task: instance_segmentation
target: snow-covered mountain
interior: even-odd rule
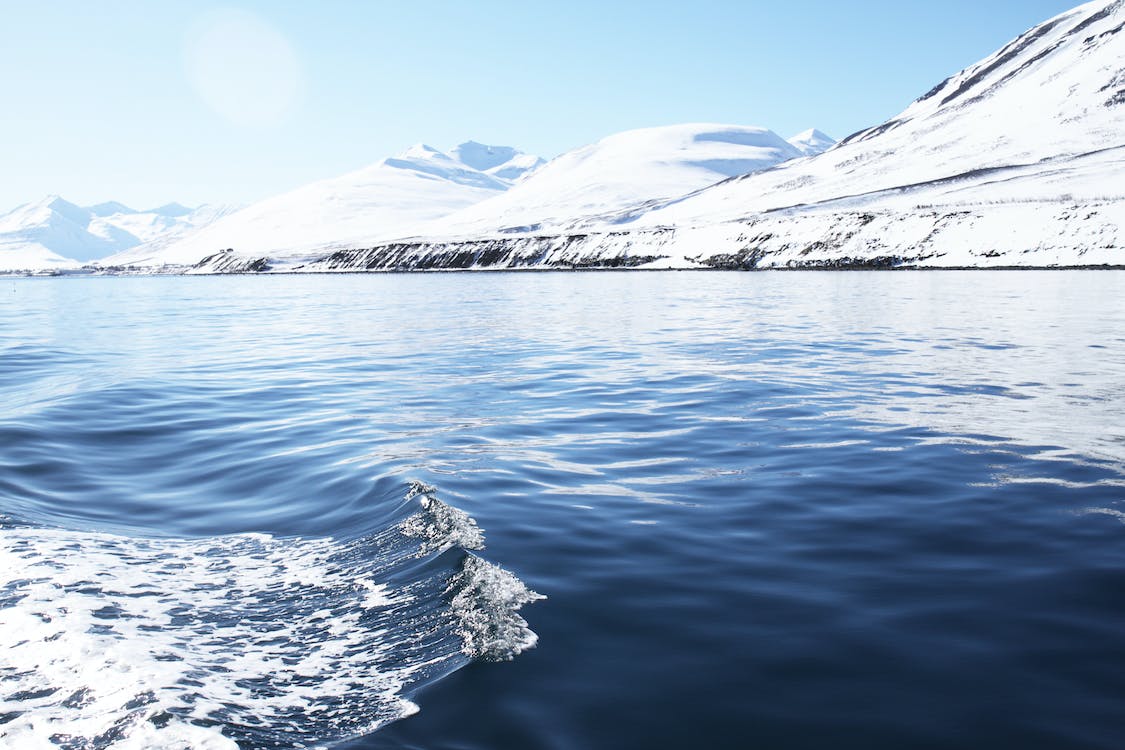
[[[735,178],[695,192],[577,222],[554,218],[566,231],[546,231],[532,224],[523,231],[507,231],[517,222],[480,223],[474,239],[459,243],[439,234],[385,251],[373,247],[350,256],[338,252],[313,268],[501,267],[531,265],[759,268],[768,267],[1125,265],[1125,0],[1096,0],[1043,22],[978,63],[952,75],[886,123],[858,132],[822,153]],[[523,186],[528,189],[550,175],[550,163]],[[549,206],[551,191],[544,191],[543,206]]]
[[[835,145],[837,141],[821,131],[814,128],[805,131],[787,140],[805,156],[814,156],[824,152]]]
[[[279,257],[285,270],[633,266],[694,268],[1125,265],[1125,0],[1096,0],[1043,22],[985,59],[947,78],[890,120],[836,142],[815,128],[786,140],[763,128],[694,124],[621,132],[547,162],[514,149],[469,141],[445,153],[422,145],[363,169],[270,198],[198,229],[169,231],[161,222],[194,217],[175,205],[141,214],[114,203],[84,209],[54,198],[0,217],[0,259],[26,257],[40,264],[64,263],[62,247],[79,259],[109,254],[106,265],[197,264],[199,272],[267,269]]]
[[[546,162],[543,158],[522,152],[512,147],[486,145],[470,140],[453,148],[449,155],[453,160],[463,165],[486,173],[510,183],[514,183],[536,170]]]
[[[282,258],[306,255],[337,245],[366,244],[411,232],[413,228],[506,191],[515,182],[541,165],[543,160],[509,147],[484,145],[469,140],[447,153],[420,143],[397,155],[345,175],[316,182],[246,207],[194,233],[171,242],[153,242],[104,259],[104,265],[191,264],[229,248],[241,255],[265,255]]]
[[[145,211],[137,211],[117,202],[109,202],[83,208],[52,194],[37,202],[22,205],[0,217],[0,271],[74,268],[94,260],[161,238],[169,238],[204,225],[227,212],[228,208],[207,206],[194,210],[175,204]]]
[[[741,221],[749,235],[733,252],[756,257],[755,265],[800,264],[871,259],[935,265],[1031,265],[1124,263],[1122,210],[1125,199],[1125,0],[1096,0],[1032,28],[984,60],[947,78],[886,123],[856,133],[820,156],[728,182],[653,211],[637,222],[638,226],[710,227]],[[768,240],[749,241],[768,234]]]
[[[756,171],[802,155],[799,149],[765,128],[715,124],[685,124],[621,132],[564,154],[552,160],[505,193],[461,211],[420,230],[424,234],[447,234],[470,235],[499,231],[559,229],[588,221],[590,217],[605,216],[651,201],[679,196],[736,175]]]
[[[140,213],[113,201],[82,209],[55,197],[22,207],[7,217],[11,231],[0,235],[0,245],[11,268],[65,268],[96,260],[101,268],[188,266],[213,257],[212,268],[226,270],[240,257],[266,257],[292,265],[343,247],[369,246],[395,238],[428,233],[469,235],[512,228],[554,228],[616,215],[624,209],[644,212],[651,204],[796,157],[830,139],[815,130],[803,135],[795,147],[767,129],[731,125],[693,124],[628,131],[567,153],[548,163],[514,148],[467,141],[445,153],[421,144],[355,172],[314,183],[235,211],[191,211],[175,203]]]
[[[762,211],[923,184],[980,170],[1009,168],[1080,155],[1125,144],[1125,1],[1099,0],[1062,14],[1028,31],[986,59],[949,77],[886,123],[853,134],[824,155],[764,174],[733,181],[660,212],[659,223],[731,219]],[[1073,187],[1098,193],[1125,189],[1123,183],[1088,181]],[[1047,185],[1042,197],[1058,197],[1059,190]]]

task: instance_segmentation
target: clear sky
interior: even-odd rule
[[[361,167],[422,141],[443,149],[468,139],[518,147],[548,158],[620,130],[684,122],[723,122],[769,127],[785,137],[815,126],[837,138],[891,117],[943,78],[990,53],[1027,28],[1078,4],[1075,0],[857,0],[768,0],[622,0],[547,2],[396,0],[294,2],[124,1],[0,2],[0,212],[54,192],[82,205],[115,199],[140,209],[165,203],[248,202]]]

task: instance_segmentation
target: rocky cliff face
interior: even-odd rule
[[[193,273],[241,273],[280,270],[299,272],[358,272],[452,270],[705,269],[743,270],[889,268],[1125,267],[1124,204],[1118,200],[1075,203],[987,205],[960,209],[786,211],[766,214],[743,221],[705,227],[438,242],[402,242],[361,249],[342,250],[312,262],[289,268],[271,268],[266,258],[242,258],[226,252],[205,260]]]

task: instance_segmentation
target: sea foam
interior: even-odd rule
[[[408,696],[412,690],[476,658],[505,659],[535,644],[535,636],[514,610],[539,597],[509,573],[465,551],[460,542],[484,539],[472,518],[438,501],[429,487],[411,491],[414,511],[404,520],[358,540],[279,538],[254,533],[192,540],[136,538],[100,533],[10,525],[0,526],[0,676],[0,741],[21,748],[203,748],[272,747],[335,741],[363,734],[418,710]]]

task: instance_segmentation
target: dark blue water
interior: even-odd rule
[[[479,750],[778,747],[799,748],[1122,747],[1125,730],[1125,273],[1109,272],[843,273],[741,274],[667,272],[227,278],[0,279],[0,745],[23,748],[279,748],[313,746]]]

